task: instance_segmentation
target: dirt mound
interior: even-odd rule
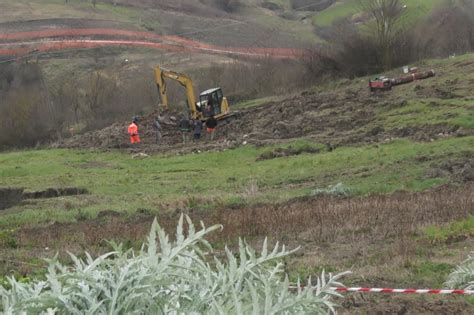
[[[321,149],[319,148],[308,146],[296,148],[290,146],[287,148],[277,148],[273,150],[269,151],[267,151],[263,153],[257,157],[257,161],[259,161],[277,158],[290,156],[299,155],[305,153],[312,153],[312,154],[321,152]]]
[[[15,205],[19,203],[23,200],[23,189],[19,188],[0,188],[0,210],[6,209]]]
[[[0,188],[0,210],[6,209],[14,206],[20,203],[26,199],[56,198],[56,197],[77,195],[86,194],[90,193],[85,188],[70,187],[66,188],[49,188],[45,190],[41,191],[25,192],[23,188]]]
[[[392,295],[370,295],[352,294],[345,297],[342,303],[342,308],[338,311],[342,314],[429,314],[472,314],[474,307],[464,299],[454,296],[442,297],[436,296],[429,297]]]
[[[69,188],[49,188],[45,190],[41,191],[27,192],[23,193],[23,197],[26,199],[35,199],[50,198],[54,198],[64,196],[69,196],[87,194],[89,193],[87,189],[83,188],[71,187],[67,187]]]
[[[437,139],[458,136],[474,135],[473,129],[464,129],[447,122],[415,124],[388,127],[384,125],[384,118],[378,115],[380,111],[387,112],[403,109],[411,104],[405,99],[394,93],[372,94],[361,84],[357,89],[350,85],[340,87],[328,92],[319,93],[307,91],[280,101],[268,102],[258,106],[242,109],[238,119],[220,123],[218,127],[217,140],[211,143],[203,141],[186,146],[177,146],[183,142],[177,126],[178,113],[170,113],[163,125],[162,146],[153,146],[154,141],[153,120],[157,113],[153,113],[142,120],[140,130],[143,142],[140,150],[145,151],[176,150],[185,152],[203,150],[229,148],[248,143],[256,145],[277,143],[303,137],[310,138],[316,142],[331,146],[354,145],[382,142],[396,138],[407,138],[417,141],[430,141]],[[127,121],[119,124],[115,124],[102,130],[88,133],[57,143],[58,147],[87,148],[130,148],[126,131]],[[412,91],[413,97],[417,99],[416,93]]]
[[[116,149],[134,149],[147,151],[146,148],[158,149],[161,147],[167,147],[171,145],[176,145],[182,143],[182,136],[178,127],[178,122],[182,114],[174,111],[167,111],[159,113],[156,111],[148,115],[141,117],[138,125],[141,142],[139,145],[131,146],[127,132],[127,128],[131,121],[120,123],[115,123],[103,129],[80,134],[53,144],[53,147],[70,148],[87,148]],[[162,137],[160,147],[156,146],[156,134],[153,128],[155,119],[159,114],[162,127]]]
[[[449,160],[444,162],[440,165],[435,166],[428,170],[425,176],[427,178],[449,177],[460,182],[470,182],[474,181],[474,158],[464,158],[466,159]]]
[[[269,103],[243,112],[241,119],[232,122],[221,129],[228,139],[236,138],[240,134],[247,134],[250,140],[285,139],[298,138],[311,135],[316,137],[319,142],[340,142],[344,139],[349,142],[348,138],[356,129],[371,123],[374,119],[374,113],[367,99],[348,98],[345,93],[338,95],[331,93],[318,94],[314,93],[302,93],[304,94],[279,102]]]

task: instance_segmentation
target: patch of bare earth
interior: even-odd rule
[[[414,315],[421,314],[472,314],[474,307],[462,297],[450,296],[424,296],[382,295],[372,296],[365,294],[354,294],[345,297],[341,307],[338,311],[339,314],[394,314],[401,315],[410,314]]]
[[[418,141],[428,141],[441,138],[472,135],[474,131],[443,123],[411,126],[386,130],[379,124],[376,112],[377,108],[388,106],[402,107],[407,105],[406,101],[394,99],[390,94],[382,95],[371,95],[367,92],[346,88],[336,93],[332,92],[319,93],[305,92],[282,101],[266,103],[255,107],[244,109],[240,112],[239,118],[226,122],[221,122],[217,129],[216,140],[212,143],[203,141],[180,147],[182,140],[176,120],[164,119],[162,146],[155,146],[152,122],[157,113],[144,117],[141,127],[142,143],[140,149],[146,152],[165,152],[176,151],[188,153],[194,150],[210,150],[236,147],[245,142],[260,145],[282,142],[307,136],[317,142],[335,146],[365,144],[382,142],[394,138],[407,138]],[[127,122],[112,125],[102,130],[94,131],[55,143],[57,147],[77,148],[92,147],[105,149],[129,147],[128,140],[125,130]],[[170,117],[179,117],[179,113],[165,113]]]

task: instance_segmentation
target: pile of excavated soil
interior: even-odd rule
[[[92,131],[53,143],[52,147],[57,148],[72,148],[101,149],[105,150],[114,149],[124,149],[132,152],[143,152],[147,153],[162,152],[171,152],[176,154],[202,151],[219,150],[237,146],[238,142],[226,139],[225,133],[220,132],[214,141],[207,140],[203,129],[202,138],[198,141],[194,141],[191,133],[188,134],[188,140],[186,144],[183,143],[183,136],[179,129],[179,122],[182,117],[181,113],[173,111],[160,112],[160,120],[162,128],[162,137],[159,145],[156,144],[156,133],[153,127],[155,119],[158,115],[158,110],[146,116],[140,117],[139,128],[139,134],[141,139],[141,143],[132,145],[127,131],[128,126],[131,122],[116,123],[103,129]]]
[[[464,158],[445,161],[439,165],[433,167],[426,172],[425,177],[427,178],[448,177],[460,182],[470,182],[474,181],[474,158],[470,157]]]
[[[378,142],[393,138],[409,138],[420,141],[427,141],[441,137],[465,135],[466,131],[447,124],[423,125],[385,130],[376,120],[376,109],[383,106],[407,107],[406,100],[395,99],[391,93],[379,94],[371,94],[367,91],[359,91],[349,88],[342,88],[335,92],[324,93],[306,92],[279,102],[271,102],[254,107],[242,110],[238,118],[219,125],[216,139],[212,142],[207,141],[193,142],[189,145],[182,147],[182,137],[178,129],[179,113],[173,112],[164,113],[162,122],[163,130],[162,146],[154,146],[155,136],[152,125],[157,112],[143,118],[139,126],[142,142],[138,148],[142,151],[199,150],[230,148],[244,143],[261,144],[278,142],[301,137],[309,137],[317,142],[334,145],[351,145]],[[106,128],[70,138],[55,144],[56,147],[77,148],[97,148],[106,149],[131,147],[126,131],[129,121],[112,125]]]

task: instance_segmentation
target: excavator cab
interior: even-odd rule
[[[214,88],[205,91],[200,94],[200,99],[198,107],[204,118],[208,118],[212,116],[216,116],[218,117],[222,114],[227,114],[229,110],[228,104],[226,99],[223,95],[222,88]]]

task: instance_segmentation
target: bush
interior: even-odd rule
[[[455,268],[455,270],[449,275],[448,279],[445,284],[448,287],[454,289],[458,289],[462,288],[468,290],[474,290],[474,251],[469,255],[468,259]]]
[[[225,251],[228,263],[222,262],[216,257],[209,254],[212,250],[211,246],[203,237],[223,227],[217,225],[197,231],[187,216],[187,238],[184,231],[183,216],[181,216],[176,233],[176,241],[171,242],[169,237],[154,220],[147,242],[137,254],[132,250],[123,250],[122,245],[112,244],[115,250],[94,259],[87,252],[85,261],[71,254],[74,264],[72,268],[61,264],[55,259],[49,261],[49,266],[45,281],[33,281],[27,284],[21,283],[12,278],[8,279],[10,290],[0,286],[1,305],[0,310],[7,314],[27,313],[36,314],[128,314],[132,313],[149,314],[275,314],[327,313],[335,311],[331,298],[338,295],[330,286],[340,285],[336,281],[343,274],[332,276],[326,281],[324,274],[319,278],[315,286],[310,283],[303,289],[298,289],[295,293],[290,292],[288,277],[283,277],[283,264],[280,260],[293,252],[277,245],[269,253],[265,239],[261,254],[257,255],[255,251],[242,241],[239,241],[238,259],[227,247]]]
[[[463,54],[474,50],[474,5],[472,1],[465,1],[459,0],[440,7],[426,17],[415,22],[405,17],[401,10],[399,1],[388,1],[384,3],[398,3],[398,9],[395,7],[394,27],[396,31],[381,43],[378,33],[374,34],[370,31],[374,26],[372,21],[367,22],[367,18],[381,11],[372,7],[372,14],[366,13],[363,20],[368,23],[372,23],[370,28],[362,28],[350,18],[337,20],[329,27],[319,27],[314,30],[318,36],[326,40],[327,45],[309,50],[306,57],[308,70],[316,77],[326,74],[335,75],[345,75],[349,77],[368,75],[415,62],[421,59],[437,57],[445,57],[455,54]],[[369,1],[370,6],[378,6],[385,2]],[[382,30],[387,26],[383,23],[378,25]]]
[[[313,196],[327,196],[344,197],[348,196],[352,193],[351,192],[350,188],[341,183],[339,183],[333,186],[332,185],[325,189],[316,189],[311,192],[312,197]]]
[[[471,1],[461,1],[448,6],[444,6],[436,10],[414,30],[417,55],[418,58],[435,57],[446,57],[453,54],[462,54],[474,50],[474,3]]]

